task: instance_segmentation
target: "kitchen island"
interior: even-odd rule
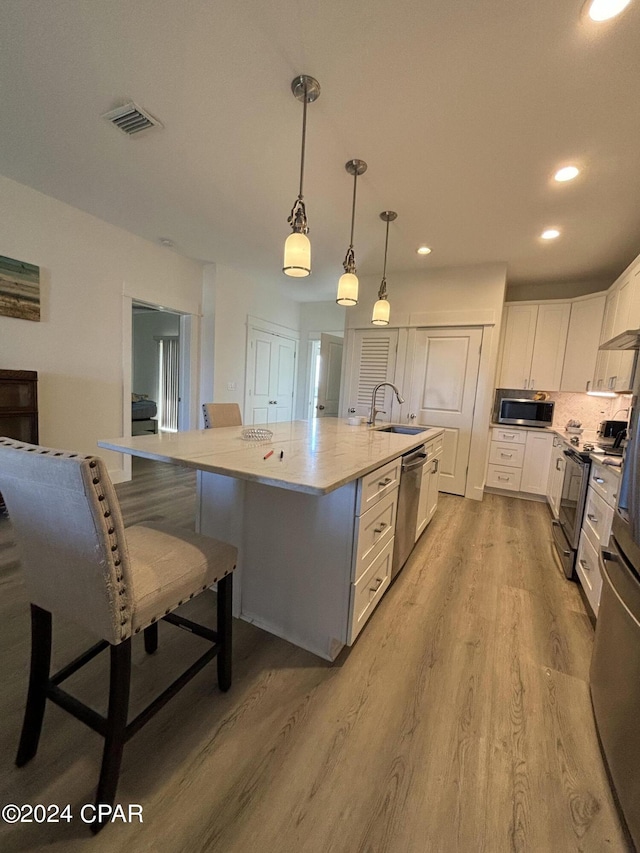
[[[390,583],[393,546],[402,456],[422,444],[441,445],[442,429],[426,429],[415,435],[388,433],[381,427],[351,426],[336,417],[269,425],[274,437],[266,442],[242,441],[242,426],[99,441],[101,447],[158,461],[195,468],[198,473],[197,529],[202,533],[231,542],[240,550],[234,602],[234,614],[326,659],[333,660],[344,646],[352,644]]]

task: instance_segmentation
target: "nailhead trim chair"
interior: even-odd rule
[[[242,417],[238,403],[205,403],[202,405],[205,429],[234,426],[242,426]]]
[[[84,456],[0,437],[0,485],[14,529],[31,603],[32,639],[30,679],[24,721],[16,762],[21,767],[37,753],[47,698],[63,708],[106,738],[95,804],[114,804],[124,744],[209,661],[217,655],[218,685],[223,692],[231,687],[232,573],[236,566],[237,549],[229,544],[176,527],[154,523],[137,524],[125,530],[117,496],[103,461],[98,457]],[[159,619],[185,629],[211,642],[212,647],[128,724],[132,636],[143,631],[147,654],[157,650]],[[110,680],[108,713],[105,718],[59,687],[62,682],[104,649],[110,648]],[[87,629],[100,641],[54,675],[50,675],[53,615],[66,617]],[[172,612],[180,605],[217,582],[217,631],[212,631]],[[96,822],[92,827],[95,833],[102,827]]]

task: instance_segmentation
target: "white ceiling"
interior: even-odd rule
[[[170,236],[177,251],[194,258],[246,267],[300,299],[332,299],[348,242],[352,185],[343,163],[357,156],[370,166],[359,182],[356,254],[360,273],[381,274],[385,230],[378,212],[392,208],[400,214],[391,227],[388,278],[398,271],[497,261],[507,262],[510,282],[569,281],[614,277],[640,252],[640,2],[636,1],[616,20],[600,25],[585,21],[581,0],[309,0],[305,2],[221,0],[13,0],[0,6],[0,172],[151,240]],[[302,106],[290,92],[290,80],[300,72],[314,75],[323,87],[320,99],[309,107],[305,191],[313,254],[313,276],[293,281],[280,273],[289,212],[297,193]],[[161,120],[166,128],[130,140],[99,116],[130,98]],[[573,184],[557,185],[550,180],[556,166],[574,162],[585,169]],[[543,244],[538,235],[547,225],[558,225],[564,233],[555,243]],[[419,258],[414,251],[422,241],[433,247],[431,256]]]

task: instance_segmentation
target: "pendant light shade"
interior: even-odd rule
[[[309,239],[304,233],[298,232],[294,232],[288,236],[285,242],[284,253],[283,272],[292,277],[305,277],[309,275],[311,271],[311,247]]]
[[[372,324],[381,326],[389,324],[390,316],[390,306],[389,301],[385,298],[377,300],[374,305],[372,317]]]
[[[304,165],[306,140],[306,126],[307,104],[317,100],[320,94],[320,86],[317,80],[307,75],[300,75],[292,81],[291,88],[294,95],[297,99],[303,102],[303,119],[299,192],[288,220],[293,232],[286,240],[284,250],[283,273],[293,277],[304,277],[311,274],[311,251],[310,242],[307,236],[309,230],[303,194]]]
[[[358,294],[359,282],[357,276],[353,273],[345,272],[340,278],[338,282],[337,298],[336,299],[337,304],[345,306],[353,306],[357,304],[358,300]]]
[[[352,206],[351,229],[350,244],[343,262],[344,274],[339,278],[336,303],[345,306],[353,306],[357,304],[359,283],[356,274],[355,254],[353,245],[355,220],[357,178],[367,170],[366,162],[354,158],[345,164],[346,171],[354,177],[354,184]]]
[[[384,261],[383,275],[378,294],[378,299],[374,305],[371,322],[373,325],[384,326],[389,324],[390,318],[390,305],[387,296],[386,270],[388,249],[389,227],[389,223],[397,218],[397,213],[393,211],[383,211],[380,215],[381,219],[386,222],[386,231]]]

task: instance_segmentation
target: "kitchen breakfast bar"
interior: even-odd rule
[[[238,546],[239,558],[234,595],[234,614],[325,659],[334,660],[344,646],[352,644],[390,583],[402,456],[424,443],[428,458],[442,451],[442,430],[425,427],[415,434],[388,432],[389,427],[352,426],[335,417],[268,425],[274,436],[268,441],[243,441],[243,427],[230,427],[99,441],[101,447],[131,455],[197,469],[197,530]]]

